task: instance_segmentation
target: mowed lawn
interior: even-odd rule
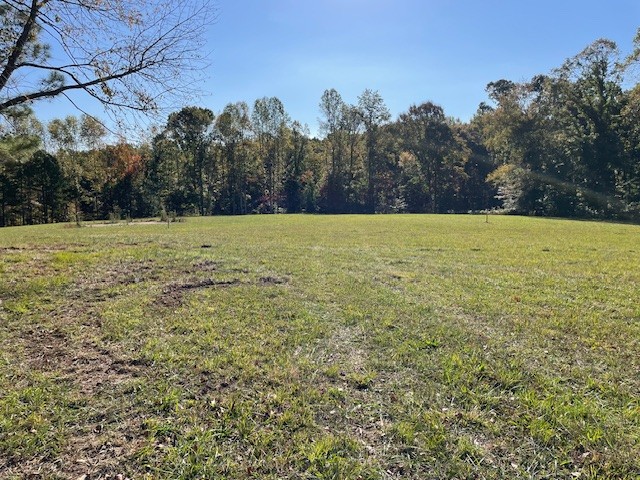
[[[640,468],[640,226],[502,216],[439,216],[275,216],[188,218],[184,223],[71,227],[58,225],[0,229],[0,478],[163,478],[167,479],[234,478],[383,478],[638,478]]]

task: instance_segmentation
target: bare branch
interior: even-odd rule
[[[9,53],[0,56],[0,111],[72,91],[83,90],[107,108],[123,109],[135,112],[151,112],[172,96],[180,95],[187,91],[192,95],[192,75],[198,76],[204,65],[201,49],[205,30],[216,18],[210,0],[188,0],[184,2],[141,0],[31,0],[24,2],[9,0],[0,16],[0,48]],[[56,58],[49,54],[49,49],[54,49]]]

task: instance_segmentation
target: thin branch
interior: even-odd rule
[[[30,94],[19,95],[0,104],[0,111],[13,106],[42,98],[50,98],[70,90],[85,89],[92,86],[105,83],[112,80],[123,78],[141,71],[144,66],[140,66],[126,70],[118,74],[111,75],[101,78],[97,78],[87,82],[82,82],[72,85],[64,85],[54,89],[37,92]]]
[[[82,108],[65,92],[60,95],[62,95],[79,111],[85,115],[91,118],[98,123],[110,133],[114,135],[118,134],[110,128],[102,121],[97,117],[87,112]]]

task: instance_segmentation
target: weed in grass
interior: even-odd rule
[[[331,435],[325,435],[308,445],[305,449],[305,454],[308,465],[305,473],[313,478],[324,479],[354,479],[367,478],[366,469],[356,460],[359,452],[358,444],[354,440],[344,437],[338,437]]]

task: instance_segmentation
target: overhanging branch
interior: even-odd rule
[[[200,71],[202,60],[199,49],[202,44],[204,29],[214,17],[209,0],[190,0],[178,3],[168,0],[30,0],[26,3],[9,0],[12,23],[0,26],[9,33],[5,46],[11,54],[0,62],[0,112],[9,108],[47,98],[53,98],[66,92],[83,91],[107,106],[143,112],[157,108],[159,99],[174,95],[182,96],[193,84],[194,72]],[[57,56],[66,59],[57,63],[46,56],[47,43],[53,44]]]

